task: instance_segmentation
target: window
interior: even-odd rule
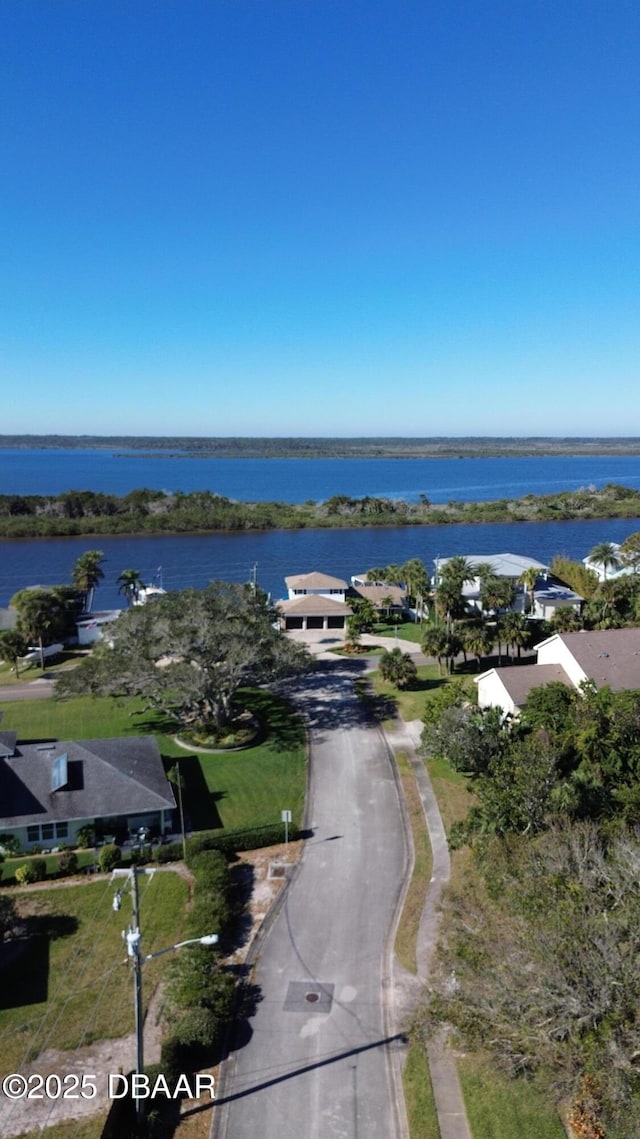
[[[27,827],[27,842],[34,843],[56,839],[67,839],[69,832],[69,826],[68,822],[61,822],[59,823],[47,823],[40,825],[32,825]]]

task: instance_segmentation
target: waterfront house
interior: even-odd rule
[[[285,582],[288,592],[288,598],[277,603],[281,616],[281,625],[287,632],[312,633],[316,637],[321,633],[331,631],[334,638],[343,639],[346,632],[346,621],[353,611],[346,601],[348,586],[346,581],[318,572],[287,576]]]

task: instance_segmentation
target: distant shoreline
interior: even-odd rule
[[[429,459],[498,458],[570,456],[574,457],[640,455],[640,437],[400,437],[367,437],[361,438],[307,437],[177,437],[103,436],[95,435],[69,436],[53,435],[0,435],[0,448],[19,450],[108,450],[114,452],[114,457],[141,457],[246,459],[250,458],[311,459]]]

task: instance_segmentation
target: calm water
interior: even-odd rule
[[[434,558],[461,554],[480,557],[504,551],[528,555],[547,563],[558,553],[580,560],[599,540],[621,541],[630,533],[640,530],[640,520],[624,521],[540,523],[331,531],[327,530],[241,534],[83,538],[0,541],[0,605],[4,605],[20,587],[68,582],[75,559],[86,549],[99,548],[105,552],[105,580],[96,593],[95,608],[121,607],[124,599],[117,593],[116,578],[125,567],[138,570],[147,584],[157,580],[159,567],[164,588],[202,587],[215,578],[241,582],[248,580],[256,562],[259,585],[276,597],[284,596],[284,575],[320,570],[346,579],[375,565],[421,557],[431,572]],[[0,450],[0,493],[57,493],[67,489],[91,489],[121,494],[140,486],[177,490],[210,489],[232,498],[299,501],[323,499],[335,493],[384,495],[412,499],[422,492],[433,501],[478,500],[553,492],[612,481],[640,487],[640,457],[430,460],[234,460],[115,457],[108,452]]]
[[[99,548],[105,553],[105,580],[96,592],[95,608],[122,607],[124,599],[117,594],[116,579],[124,568],[135,568],[149,585],[161,566],[164,588],[203,587],[214,578],[240,582],[249,580],[255,562],[259,584],[274,597],[284,596],[284,575],[318,570],[346,579],[373,566],[420,557],[433,573],[433,558],[461,554],[481,558],[491,554],[509,552],[532,556],[547,564],[556,553],[580,559],[600,540],[622,541],[629,534],[640,530],[640,520],[625,520],[403,528],[334,531],[330,530],[179,536],[75,538],[0,542],[0,605],[6,604],[15,591],[28,585],[68,582],[75,559],[86,549]]]
[[[416,500],[421,492],[434,502],[486,500],[505,497],[516,498],[528,493],[541,494],[612,482],[640,488],[640,456],[483,459],[220,459],[150,458],[138,453],[119,456],[108,451],[17,450],[0,448],[0,494],[57,494],[70,489],[87,489],[120,495],[140,487],[175,491],[210,490],[232,499],[301,502],[311,499],[318,501],[342,493],[357,497],[368,495]]]

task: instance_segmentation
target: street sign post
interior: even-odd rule
[[[285,844],[288,844],[288,825],[292,820],[292,812],[289,810],[283,810],[281,813],[281,820],[285,825]]]

